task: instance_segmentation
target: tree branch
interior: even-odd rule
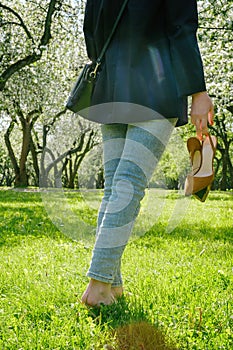
[[[34,43],[34,41],[33,37],[25,24],[21,16],[14,10],[7,6],[0,3],[0,7],[8,11],[9,12],[10,12],[16,17],[17,17],[20,23],[16,23],[12,22],[15,24],[17,24],[21,26],[24,30],[28,38]]]
[[[33,162],[33,166],[36,174],[36,180],[38,186],[39,183],[39,176],[40,174],[38,161],[36,147],[33,140],[32,135],[30,135],[30,149],[32,157]]]
[[[49,6],[45,22],[44,31],[40,42],[39,47],[44,46],[46,46],[51,38],[51,31],[52,17],[56,9],[56,6],[59,1],[57,0],[51,0]]]
[[[11,76],[23,68],[37,61],[41,58],[42,54],[42,52],[37,53],[34,53],[25,57],[25,58],[19,60],[11,65],[4,71],[0,77],[0,91],[3,91],[8,80]]]
[[[51,38],[51,33],[52,17],[55,11],[56,11],[56,6],[58,2],[59,4],[59,0],[51,0],[49,4],[49,6],[45,20],[44,31],[37,49],[37,51],[35,51],[31,54],[19,60],[11,65],[4,71],[0,77],[0,91],[3,91],[8,80],[11,76],[23,68],[39,60],[42,56],[44,46],[46,46]],[[21,17],[13,10],[4,5],[0,4],[1,8],[6,8],[17,16]],[[28,30],[28,35],[32,36],[31,35],[30,32]],[[24,28],[26,31],[26,26],[24,24],[25,28]]]
[[[56,121],[59,117],[67,112],[67,109],[66,108],[62,110],[55,115],[52,120],[47,126],[49,127],[53,126]]]
[[[28,113],[27,117],[27,121],[31,123],[31,126],[32,128],[41,114],[42,112],[42,108],[41,106],[37,109],[35,109]]]
[[[199,29],[214,30],[220,30],[231,31],[232,33],[232,28],[222,27],[208,27],[198,26]]]
[[[233,106],[227,106],[226,108],[229,112],[233,114]]]
[[[15,110],[19,118],[20,122],[23,128],[24,126],[25,128],[26,122],[26,121],[22,110],[18,101],[14,100],[13,103]]]
[[[13,25],[20,26],[21,28],[21,24],[17,22],[12,22],[14,21],[10,22],[3,22],[1,23],[1,27],[9,25]]]
[[[75,147],[77,148],[73,148],[60,155],[60,156],[47,166],[46,170],[47,174],[49,173],[51,169],[55,166],[65,158],[79,151],[80,151],[80,146]],[[44,152],[48,152],[49,149],[47,148],[45,148]]]

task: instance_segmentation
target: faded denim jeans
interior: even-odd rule
[[[117,286],[122,286],[121,267],[121,258],[126,245],[130,237],[134,223],[140,209],[140,203],[144,196],[146,188],[157,164],[168,142],[177,119],[161,119],[144,122],[128,124],[104,124],[101,126],[103,145],[105,185],[104,194],[99,210],[96,234],[96,242],[93,251],[91,264],[87,276],[94,279]]]

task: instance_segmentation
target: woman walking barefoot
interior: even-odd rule
[[[213,125],[213,104],[206,91],[202,62],[196,37],[198,23],[197,4],[195,0],[128,0],[127,4],[104,58],[92,98],[92,105],[102,105],[102,116],[98,120],[101,124],[103,142],[105,183],[104,196],[99,210],[95,244],[89,269],[86,275],[91,279],[82,297],[82,302],[87,305],[98,306],[102,303],[106,305],[114,303],[117,298],[123,294],[123,283],[121,273],[121,259],[140,209],[140,203],[144,195],[147,185],[168,141],[174,127],[188,123],[187,110],[187,97],[192,95],[191,121],[196,127],[197,137],[201,138],[208,133],[208,123]],[[92,62],[96,60],[111,30],[124,0],[87,0],[84,25],[84,31],[88,55]],[[149,110],[155,112],[146,114]]]

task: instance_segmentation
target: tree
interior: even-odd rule
[[[32,138],[32,129],[35,123],[40,116],[41,110],[33,110],[25,116],[22,110],[19,105],[15,102],[17,104],[16,108],[19,119],[22,129],[23,137],[22,141],[22,145],[20,157],[18,162],[10,140],[10,136],[12,133],[15,125],[17,121],[15,117],[12,119],[8,128],[4,136],[6,145],[15,173],[15,186],[28,186],[28,178],[26,166],[27,159],[30,149],[32,152],[34,151],[33,146],[34,146]]]
[[[24,32],[24,36],[26,40],[26,46],[25,51],[21,50],[19,55],[17,51],[15,56],[13,51],[11,55],[11,60],[9,64],[8,52],[3,51],[2,58],[1,56],[2,69],[0,77],[0,91],[3,91],[7,82],[11,77],[11,76],[25,67],[30,65],[36,62],[41,59],[43,52],[48,44],[52,37],[51,32],[51,28],[54,14],[59,11],[60,11],[62,3],[60,0],[50,0],[47,9],[45,17],[44,26],[42,30],[42,35],[38,41],[29,29],[24,20],[21,16],[18,11],[13,8],[2,3],[0,3],[1,14],[1,27],[10,26],[16,26],[19,30]],[[5,44],[10,44],[12,38],[9,30],[5,35]],[[27,51],[27,47],[30,46],[28,53]],[[22,2],[18,4],[22,6]],[[7,14],[4,16],[5,12]],[[15,37],[13,35],[13,40]]]
[[[55,117],[54,128],[61,118],[64,112],[64,101],[71,87],[72,82],[86,58],[82,28],[82,24],[85,1],[58,0],[5,0],[0,2],[0,32],[2,43],[0,58],[0,89],[2,96],[0,103],[0,118],[9,120],[5,138],[16,176],[15,180],[17,185],[22,186],[28,185],[29,177],[28,167],[32,161],[35,175],[33,177],[38,184],[40,170],[40,158],[45,146],[43,139],[47,129]],[[215,125],[210,129],[218,138],[218,149],[216,157],[216,177],[215,188],[226,189],[233,187],[232,156],[233,152],[232,147],[233,118],[232,113],[233,99],[232,82],[233,78],[232,57],[233,26],[231,21],[232,15],[232,0],[198,0],[200,24],[198,36],[205,67],[208,91],[214,100],[216,111]],[[72,173],[76,173],[77,161],[75,166],[75,152],[72,157],[63,159],[65,165],[63,176],[64,183],[68,184]],[[174,186],[178,185],[177,170],[164,166],[169,184]],[[193,133],[189,126],[181,130],[179,134],[186,139]],[[19,140],[21,144],[14,148],[15,130],[22,131]],[[75,147],[71,145],[60,154],[76,149],[79,142],[78,137],[71,140],[76,143]],[[163,163],[174,161],[176,155],[172,155]],[[48,137],[52,136],[53,127],[49,127]],[[88,141],[89,133],[87,133],[84,145]],[[73,179],[69,184],[74,186]],[[100,171],[100,184],[102,176]],[[71,114],[67,113],[68,119]],[[26,6],[22,5],[24,1]]]
[[[233,23],[232,19],[233,11],[233,0],[218,0],[216,1],[207,0],[198,2],[200,11],[200,19],[199,40],[205,67],[207,84],[208,90],[214,101],[215,105],[215,125],[210,128],[212,133],[216,135],[218,139],[218,146],[216,174],[215,188],[223,190],[233,188],[233,169],[232,158],[233,148],[233,87],[232,83],[233,79],[233,69],[232,65],[233,59],[232,49],[233,35]]]
[[[91,149],[99,143],[98,128],[91,127],[91,123],[87,121],[82,121],[77,116],[75,119],[69,118],[62,118],[56,123],[51,123],[50,125],[44,126],[42,151],[41,164],[40,186],[45,187],[49,186],[54,187],[59,187],[63,184],[64,187],[73,188],[79,188],[78,178],[77,177],[78,171],[85,157]]]
[[[15,172],[15,186],[28,186],[27,164],[29,152],[31,153],[35,174],[36,183],[39,183],[39,155],[42,151],[38,135],[42,136],[37,130],[42,128],[46,133],[46,127],[57,120],[64,112],[64,96],[67,96],[70,88],[70,77],[74,76],[82,62],[84,52],[83,37],[76,34],[80,32],[80,22],[79,17],[83,12],[83,1],[78,1],[79,9],[73,6],[71,1],[58,2],[51,1],[47,9],[46,1],[39,1],[35,2],[28,0],[28,7],[22,7],[21,1],[16,1],[14,5],[8,6],[1,4],[3,11],[1,19],[4,28],[3,33],[5,40],[5,47],[2,59],[1,86],[4,98],[0,107],[11,120],[5,134],[5,140]],[[22,144],[20,153],[12,147],[11,142],[14,130],[18,125],[22,131]],[[17,48],[12,55],[11,49],[13,44]],[[41,30],[44,34],[40,37]]]
[[[23,68],[27,67],[41,59],[46,47],[51,39],[51,27],[54,14],[59,10],[59,1],[55,0],[51,0],[45,12],[45,18],[42,30],[43,35],[39,38],[33,33],[19,12],[18,7],[23,4],[17,1],[14,8],[0,2],[2,35],[4,39],[4,48],[1,60],[0,91],[7,90],[6,94],[2,96],[9,98],[4,98],[1,107],[6,113],[11,114],[11,121],[5,134],[5,140],[9,155],[13,165],[15,173],[15,186],[28,186],[28,178],[26,168],[26,164],[29,151],[33,149],[32,136],[32,130],[36,121],[41,113],[41,107],[24,112],[20,104],[21,99],[17,96],[11,95],[11,89],[6,89],[6,85],[12,76],[20,72]],[[19,163],[12,147],[10,137],[18,120],[19,120],[22,130],[22,145]],[[9,100],[14,112],[5,101]],[[24,46],[20,45],[23,38]],[[16,49],[12,51],[12,45]]]
[[[0,144],[0,186],[11,186],[14,180],[14,172],[12,168],[11,161],[5,149],[4,145]]]

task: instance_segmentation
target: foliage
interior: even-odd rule
[[[87,156],[84,160],[81,167],[80,166],[79,175],[79,183],[81,188],[87,188],[91,189],[98,188],[103,188],[104,182],[103,175],[103,166],[102,151],[101,142],[99,142],[98,146],[95,147]]]
[[[218,150],[217,159],[218,165],[217,170],[219,173],[218,177],[219,183],[216,187],[225,190],[233,187],[233,165],[232,161],[233,145],[233,64],[232,44],[233,40],[233,1],[223,0],[213,1],[210,0],[206,1],[199,1],[200,15],[200,21],[199,40],[206,73],[206,78],[208,90],[214,101],[215,105],[215,124],[210,130],[218,137]]]
[[[85,1],[81,0],[73,1],[47,0],[2,0],[0,4],[0,33],[1,37],[0,56],[1,62],[0,73],[2,96],[0,103],[0,117],[3,124],[7,120],[14,130],[20,129],[23,133],[16,139],[21,142],[20,147],[12,147],[9,151],[15,171],[24,171],[21,183],[38,183],[40,157],[43,147],[44,130],[50,125],[59,122],[60,118],[64,113],[64,103],[73,82],[86,58],[86,54],[82,29]],[[233,39],[232,20],[232,0],[210,0],[204,1],[198,1],[200,23],[199,24],[198,37],[204,63],[208,90],[214,101],[216,112],[215,125],[209,129],[218,137],[218,149],[216,157],[216,180],[214,186],[223,190],[233,188],[233,166],[232,162],[233,150],[232,146],[233,142],[232,71],[232,43]],[[178,174],[182,174],[187,163],[183,164],[179,154],[166,154],[161,163],[162,172],[165,176],[165,183],[167,187],[178,187],[180,180]],[[185,142],[189,136],[194,134],[194,128],[189,125],[178,131]],[[89,167],[85,170],[80,168],[82,177],[88,178]],[[11,132],[8,143],[14,144],[16,136]],[[63,177],[67,183],[67,173],[64,169]],[[28,126],[28,133],[24,131]],[[102,183],[100,170],[100,183]],[[20,155],[19,150],[23,151]]]
[[[187,174],[190,170],[190,165],[189,156],[183,139],[180,133],[177,129],[174,129],[173,133],[170,140],[160,161],[157,168],[154,173],[151,180],[150,186],[155,187],[160,187],[170,189],[179,189],[183,188],[185,179]]]
[[[73,117],[64,116],[53,125],[47,126],[47,128],[50,132],[46,138],[45,145],[42,146],[43,152],[41,158],[41,183],[42,187],[46,183],[56,187],[56,177],[59,183],[62,177],[62,183],[64,187],[73,188],[79,188],[79,181],[78,177],[79,169],[89,151],[99,143],[99,130],[96,126],[92,126],[90,122],[84,120],[80,120],[77,116]],[[43,138],[45,141],[45,133]]]
[[[205,1],[198,1],[199,15],[199,23],[198,38],[204,65],[207,87],[208,92],[212,98],[215,105],[215,122],[214,126],[210,127],[210,132],[217,136],[218,140],[218,147],[214,165],[215,171],[215,177],[214,188],[224,190],[233,188],[233,103],[233,65],[232,43],[233,41],[233,12],[232,1],[223,0],[213,1],[209,0]],[[188,153],[180,144],[178,148],[176,147],[177,152],[172,152],[168,149],[161,161],[155,177],[163,175],[163,181],[168,188],[177,188],[180,178],[182,181],[182,168],[187,169],[187,161],[184,155]],[[185,141],[191,136],[195,136],[195,128],[190,124],[178,130],[179,136]],[[183,157],[180,155],[183,151]]]
[[[5,140],[14,168],[16,176],[15,185],[20,186],[28,186],[30,177],[38,186],[40,173],[39,165],[40,161],[39,156],[44,151],[48,134],[53,126],[65,112],[64,106],[65,98],[68,94],[71,79],[77,75],[79,68],[83,64],[84,48],[82,30],[82,23],[84,2],[80,1],[74,3],[70,1],[62,2],[51,0],[48,6],[45,1],[35,2],[29,0],[27,7],[22,7],[21,1],[17,1],[12,5],[7,6],[2,4],[2,14],[4,49],[2,57],[2,77],[6,75],[5,73],[13,67],[18,67],[10,77],[4,83],[2,111],[2,118],[11,120],[5,134]],[[22,142],[21,153],[17,154],[18,150],[12,147],[12,138],[16,123],[22,127]],[[26,61],[24,68],[17,64],[30,56],[37,58],[32,62]],[[29,153],[31,151],[34,174],[30,172],[30,163]],[[46,46],[43,39],[47,32],[47,41]],[[72,141],[77,143],[77,138],[82,135],[77,135]],[[50,13],[50,6],[54,6],[54,12]],[[46,20],[50,14],[50,21]],[[90,137],[92,143],[94,137]],[[12,21],[16,18],[18,22]],[[66,149],[68,155],[70,150]],[[77,171],[76,166],[73,171]]]

